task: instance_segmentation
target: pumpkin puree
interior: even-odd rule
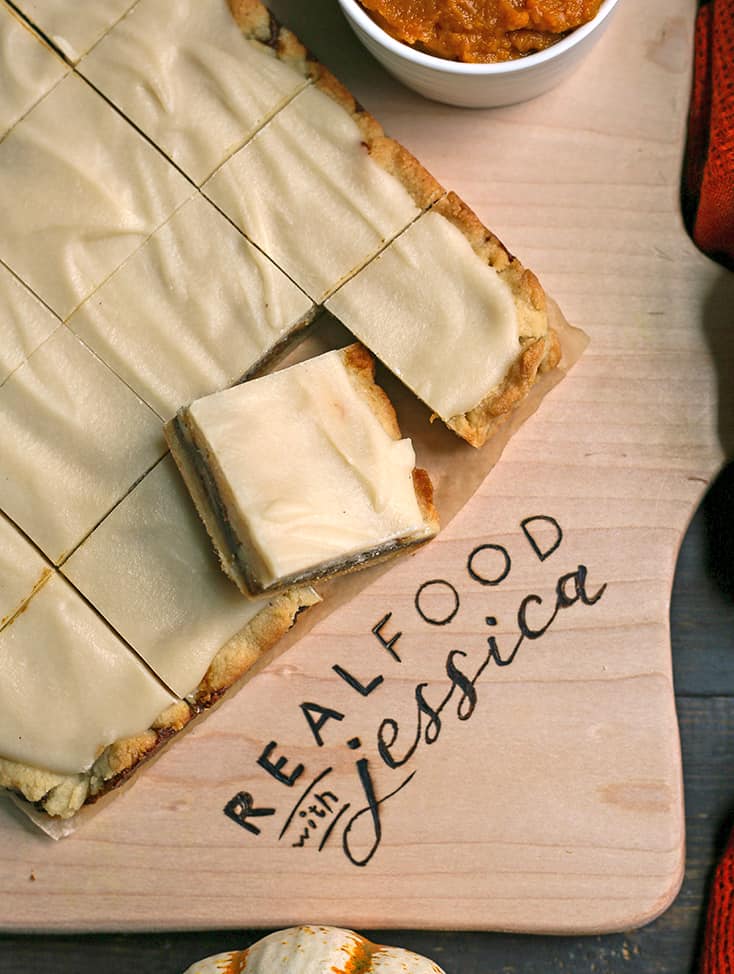
[[[363,5],[381,27],[398,40],[431,54],[453,60],[468,62],[500,62],[520,57],[549,47],[567,33],[592,19],[601,5],[601,0],[361,0]]]

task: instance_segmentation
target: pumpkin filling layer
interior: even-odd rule
[[[520,57],[549,47],[570,31],[593,19],[600,7],[602,0],[362,0],[363,5],[381,27],[398,40],[429,53],[448,59],[467,62],[500,62]]]

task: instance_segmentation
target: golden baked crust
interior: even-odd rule
[[[224,645],[213,659],[204,677],[197,688],[187,699],[197,713],[211,706],[230,688],[246,674],[256,662],[276,644],[295,623],[301,612],[320,601],[319,595],[310,587],[298,586],[278,595],[239,632]]]
[[[217,476],[216,458],[204,455],[198,445],[196,432],[189,421],[188,407],[184,407],[163,427],[169,447],[213,544],[223,570],[246,596],[254,597],[286,591],[290,587],[359,570],[367,564],[381,563],[401,552],[425,543],[439,531],[439,517],[433,502],[433,489],[428,473],[418,468],[413,470],[413,483],[425,529],[418,535],[387,542],[358,555],[334,561],[296,577],[290,577],[264,588],[258,579],[236,555],[240,545],[227,518],[227,502],[226,487]],[[394,409],[386,394],[374,381],[375,359],[362,345],[354,344],[340,351],[355,388],[366,401],[388,434],[397,441],[401,436]]]
[[[313,60],[306,49],[292,32],[278,22],[265,5],[258,0],[227,0],[229,8],[235,21],[240,28],[244,36],[267,47],[279,58],[297,70],[306,78],[311,77],[311,64]]]
[[[385,430],[392,439],[397,440],[401,439],[401,434],[396,413],[392,403],[385,392],[375,381],[375,361],[373,356],[363,345],[356,343],[342,349],[342,357],[352,383],[360,394],[367,402]]]
[[[90,769],[74,775],[58,774],[24,764],[0,758],[0,786],[19,794],[51,817],[70,818],[84,805],[91,803],[120,784],[146,760],[152,756],[191,720],[193,712],[187,703],[180,701],[165,710],[149,729],[138,735],[115,742],[104,749]]]
[[[561,356],[560,342],[556,333],[549,327],[546,295],[536,276],[511,254],[494,234],[485,227],[473,212],[455,193],[450,192],[432,208],[447,219],[463,233],[477,255],[498,273],[509,286],[513,295],[518,317],[518,332],[521,351],[499,387],[491,391],[478,405],[468,412],[451,418],[447,425],[473,446],[481,447],[501,423],[505,421],[513,409],[527,394],[539,375],[557,366]]]
[[[343,350],[343,357],[351,378],[369,404],[385,430],[393,439],[400,440],[402,436],[393,404],[382,388],[375,381],[375,360],[371,353],[361,344],[356,343]],[[413,471],[413,485],[424,522],[436,534],[440,526],[438,513],[433,502],[433,486],[428,472],[421,468],[416,467]]]
[[[467,413],[450,418],[447,425],[473,446],[479,448],[489,439],[500,425],[508,419],[512,411],[525,397],[537,380],[538,376],[556,367],[561,359],[560,341],[555,331],[549,328],[546,335],[537,339],[521,340],[523,349],[498,389],[487,396],[475,407]]]
[[[276,597],[217,652],[199,686],[184,700],[179,701],[165,710],[146,731],[138,735],[117,741],[105,748],[89,770],[73,775],[58,774],[0,757],[0,787],[18,794],[50,817],[69,819],[85,805],[91,804],[123,783],[193,720],[215,703],[263,657],[293,625],[301,611],[321,600],[316,592],[307,586],[291,590]]]

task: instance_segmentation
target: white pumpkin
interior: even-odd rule
[[[407,950],[374,944],[354,932],[333,927],[315,926],[299,926],[274,933],[258,941],[246,950],[220,954],[193,964],[184,974],[445,974],[439,967],[429,960]]]

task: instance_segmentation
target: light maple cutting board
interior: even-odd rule
[[[458,192],[541,279],[570,319],[592,338],[587,353],[514,438],[475,496],[434,543],[380,576],[353,600],[293,637],[287,651],[189,732],[71,837],[54,844],[7,803],[0,805],[0,927],[27,929],[130,929],[281,925],[312,920],[356,927],[422,927],[584,932],[629,928],[653,918],[672,901],[681,880],[684,842],[680,757],[671,673],[668,608],[677,550],[689,517],[721,460],[718,385],[731,382],[732,277],[699,254],[685,236],[678,211],[678,190],[690,72],[694,0],[623,1],[602,44],[569,82],[533,103],[495,111],[464,111],[424,101],[393,82],[359,47],[330,0],[280,2],[273,9],[441,181]]]

